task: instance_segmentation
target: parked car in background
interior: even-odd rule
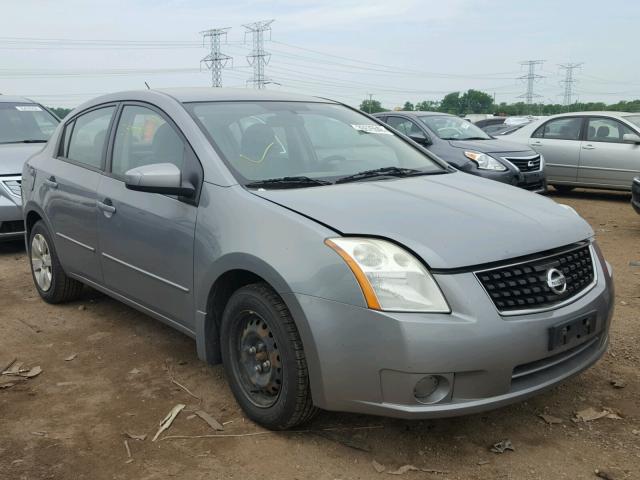
[[[194,337],[200,359],[214,363],[223,362],[233,395],[251,419],[272,429],[285,429],[306,421],[320,408],[408,418],[428,418],[477,412],[521,400],[549,388],[593,365],[606,351],[614,298],[611,272],[587,223],[572,209],[539,195],[462,173],[364,113],[329,100],[262,90],[208,88],[161,91],[149,90],[111,94],[89,101],[68,115],[44,150],[29,159],[23,170],[24,214],[28,231],[28,253],[36,289],[46,302],[57,303],[76,298],[85,283]]]
[[[529,146],[544,156],[546,161],[547,181],[559,191],[569,191],[578,186],[584,187],[623,190],[629,190],[634,177],[640,174],[640,113],[610,112],[575,112],[558,115],[534,122],[523,127],[505,137],[499,137],[510,142],[517,141]]]
[[[527,116],[513,116],[509,117],[495,117],[488,119],[479,121],[475,123],[476,125],[488,134],[493,136],[506,135],[514,132],[525,125],[537,119],[539,117]]]
[[[632,198],[631,203],[636,212],[640,214],[640,177],[634,177],[631,189],[632,191]]]
[[[21,174],[23,164],[27,158],[42,148],[56,128],[59,121],[57,117],[42,106],[26,98],[0,95],[0,241],[18,239],[24,235],[24,224],[22,219],[21,202]]]
[[[416,111],[418,112],[399,111],[378,113],[373,115],[421,145],[428,150],[462,171],[523,188],[537,193],[546,192],[545,165],[543,157],[528,147],[519,144],[496,140],[471,123],[456,116],[435,112]]]
[[[491,126],[502,126],[507,118],[506,116],[495,116],[497,117],[492,117],[484,119],[479,120],[473,123],[479,128],[486,132],[485,128]]]

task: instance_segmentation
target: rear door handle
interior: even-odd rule
[[[596,147],[592,146],[594,145],[586,144],[588,145],[583,145],[582,148],[586,150],[592,150],[596,148]]]
[[[531,145],[534,146],[540,146],[543,144],[540,142],[531,142]]]
[[[113,214],[116,212],[116,208],[112,205],[112,203],[110,199],[105,199],[104,203],[99,201],[98,200],[97,205],[99,209],[106,213]]]
[[[43,182],[45,182],[45,184],[54,189],[58,187],[58,183],[56,182],[56,178],[53,176],[51,176]]]

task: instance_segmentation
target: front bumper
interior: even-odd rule
[[[22,238],[24,235],[24,225],[20,203],[19,199],[14,200],[4,196],[2,191],[0,194],[0,241],[11,240]]]
[[[479,169],[472,164],[465,171],[474,175],[526,189],[535,193],[545,193],[547,190],[547,185],[546,176],[544,170],[540,170],[528,172],[521,172],[514,167],[508,166],[506,171],[492,171]]]
[[[632,184],[632,196],[631,203],[635,211],[640,215],[640,177],[635,177]]]
[[[307,355],[313,399],[316,405],[327,410],[346,411],[404,418],[428,418],[461,415],[491,409],[523,399],[549,388],[586,369],[598,360],[607,349],[609,326],[613,310],[613,282],[598,260],[598,283],[589,293],[570,304],[556,310],[513,317],[501,317],[472,273],[435,275],[452,308],[452,314],[430,314],[379,312],[306,295],[288,294],[284,296],[298,322]],[[549,352],[548,330],[551,326],[586,315],[594,315],[597,327],[592,335]],[[422,403],[414,396],[414,388],[419,380],[432,375],[439,376],[447,390],[431,403]]]

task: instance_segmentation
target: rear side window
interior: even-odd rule
[[[551,120],[540,127],[534,132],[533,137],[536,138],[540,138],[564,140],[579,140],[582,123],[582,118],[576,117],[570,118],[562,118]]]
[[[164,118],[154,110],[145,107],[129,105],[124,107],[117,127],[112,160],[112,172],[115,176],[122,177],[129,169],[156,163],[172,163],[182,170],[185,156],[185,147],[184,143],[178,134]]]
[[[623,143],[623,134],[633,134],[634,132],[629,128],[616,120],[608,118],[590,118],[587,131],[587,140],[597,142]]]
[[[115,109],[114,105],[109,107],[100,108],[79,116],[65,127],[64,148],[63,156],[75,162],[95,168],[102,168],[102,164],[103,154],[107,139],[107,132]]]

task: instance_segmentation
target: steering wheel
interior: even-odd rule
[[[319,163],[325,168],[329,170],[338,170],[337,166],[338,167],[341,163],[346,162],[346,158],[341,155],[331,155],[321,159],[319,159]]]

